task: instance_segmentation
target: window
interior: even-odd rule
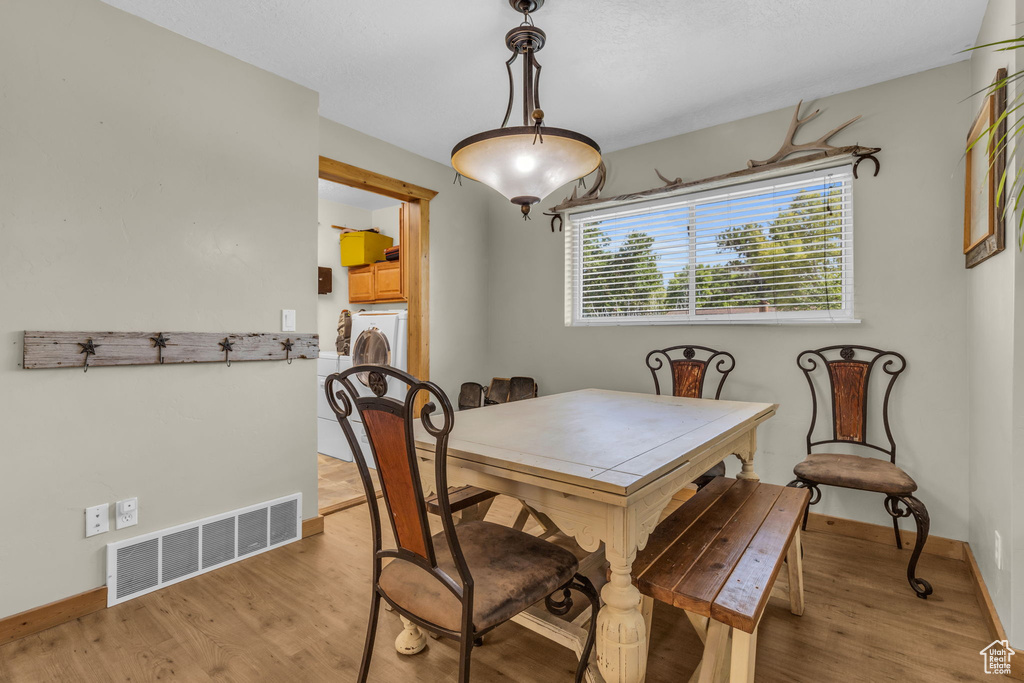
[[[639,201],[629,201],[567,216],[567,325],[754,322],[832,322],[853,320],[852,167],[843,166],[725,187],[695,188],[686,194]]]

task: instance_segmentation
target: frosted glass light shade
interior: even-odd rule
[[[533,126],[520,126],[491,130],[469,137],[454,147],[452,154],[452,165],[459,174],[488,185],[516,204],[527,206],[537,203],[562,185],[593,172],[601,163],[601,153],[597,143],[585,136],[568,130],[543,127],[539,138]]]

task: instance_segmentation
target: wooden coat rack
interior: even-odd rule
[[[289,333],[247,333],[243,334],[191,332],[79,332],[25,331],[23,348],[23,368],[28,369],[59,368],[84,368],[110,366],[224,362],[228,365],[235,361],[253,361],[315,359],[319,354],[318,335]]]

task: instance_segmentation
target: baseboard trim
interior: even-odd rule
[[[314,517],[303,520],[302,525],[302,538],[307,538],[307,537],[323,533],[324,529],[324,515],[321,514]]]
[[[28,636],[106,608],[108,592],[106,585],[4,618],[0,620],[0,645]],[[324,517],[319,515],[302,521],[302,538],[324,533]]]
[[[361,505],[367,501],[365,495],[358,495],[345,501],[322,507],[318,511],[321,516],[325,516]],[[379,499],[383,496],[382,491],[377,491],[376,498]]]
[[[25,637],[106,608],[107,604],[107,586],[103,586],[4,618],[0,620],[0,645]]]
[[[1007,635],[990,595],[978,564],[969,543],[964,542],[964,558],[973,579],[978,604],[989,628],[990,636],[993,640],[1007,640]],[[1011,647],[1017,654],[1011,661],[1011,673],[1008,677],[1024,681],[1024,648]]]
[[[808,517],[807,530],[825,532],[874,542],[895,545],[894,531],[891,526],[886,526],[842,518],[811,512]],[[922,552],[961,561],[965,560],[964,541],[929,535]],[[913,548],[916,538],[916,532],[904,529],[900,529],[904,548]]]

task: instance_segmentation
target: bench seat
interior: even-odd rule
[[[495,498],[498,494],[478,487],[468,486],[452,487],[448,489],[450,509],[452,513],[458,513]],[[425,502],[429,512],[436,515],[440,515],[440,507],[436,494],[427,498]]]
[[[806,490],[718,476],[657,526],[633,564],[633,581],[643,595],[685,610],[706,644],[699,680],[715,680],[721,675],[723,652],[732,639],[732,681],[752,680],[756,630],[784,559],[788,557],[789,593],[792,613],[803,614],[803,593],[799,535],[799,526],[810,495]],[[737,637],[735,630],[747,635]]]

